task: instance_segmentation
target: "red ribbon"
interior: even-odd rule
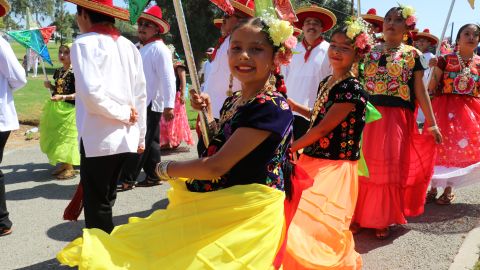
[[[319,37],[317,40],[316,39],[312,45],[310,45],[306,42],[305,37],[302,41],[302,43],[306,50],[306,52],[304,56],[305,62],[307,62],[312,50],[324,41],[323,37]]]
[[[144,42],[145,43],[142,43],[144,46],[152,42],[154,42],[158,40],[162,40],[162,38],[155,36],[153,37],[152,37]]]
[[[91,27],[89,32],[95,32],[97,33],[111,36],[115,41],[119,38],[120,34],[120,33],[115,27],[111,25],[101,24],[95,24]]]

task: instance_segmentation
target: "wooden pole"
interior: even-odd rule
[[[196,91],[196,92],[200,94],[200,85],[197,71],[193,55],[193,53],[189,37],[183,9],[181,2],[181,0],[173,0],[176,16],[183,45],[187,64],[189,71],[193,87]],[[200,114],[201,133],[206,147],[208,147],[210,140],[209,134],[207,126],[207,113],[205,109],[198,113]]]

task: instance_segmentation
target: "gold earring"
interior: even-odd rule
[[[271,72],[269,79],[269,84],[273,86],[277,85],[276,84],[276,80],[277,82],[275,75],[272,73]]]
[[[403,39],[403,41],[407,41],[408,39],[408,35],[406,34],[404,34]]]
[[[230,72],[229,83],[229,84],[227,92],[226,91],[227,97],[231,97],[233,94],[232,88],[233,86],[233,76]]]

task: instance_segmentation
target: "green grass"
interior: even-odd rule
[[[478,261],[477,262],[474,267],[473,270],[480,270],[480,260]]]
[[[19,120],[22,124],[38,125],[43,106],[50,96],[49,90],[43,86],[43,82],[45,79],[41,66],[39,65],[37,78],[32,78],[30,71],[26,86],[14,93],[15,106],[18,114]],[[60,67],[61,65],[58,60],[58,50],[59,44],[49,43],[48,47],[53,64],[53,67],[48,64],[45,65],[47,74],[50,80],[53,82],[53,74],[56,68]],[[195,124],[197,116],[197,112],[192,109],[188,100],[186,103],[187,115],[189,122],[191,128],[195,128]],[[26,52],[25,48],[13,41],[11,45],[14,52],[20,62],[21,63]]]

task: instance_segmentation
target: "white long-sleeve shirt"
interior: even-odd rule
[[[7,41],[0,36],[0,132],[15,130],[19,128],[18,118],[15,109],[13,96],[13,92],[21,88],[27,83],[25,71],[17,59],[12,49]]]
[[[231,74],[228,62],[228,57],[227,53],[228,51],[230,38],[228,36],[220,47],[219,47],[214,60],[211,62],[210,69],[207,76],[203,89],[210,97],[213,117],[219,119],[220,117],[220,110],[224,102],[227,97],[227,93]],[[239,81],[234,77],[232,91],[236,91],[241,90],[241,85]]]
[[[139,146],[144,146],[146,127],[146,86],[141,57],[135,45],[121,35],[116,41],[109,36],[91,32],[79,36],[72,45],[71,52],[71,60],[75,77],[76,95],[76,117],[79,140],[83,141],[86,157],[105,156],[129,152],[136,152]],[[131,109],[132,106],[138,111],[138,122],[133,125],[129,124]]]
[[[157,112],[163,112],[165,108],[174,108],[175,104],[176,87],[176,83],[171,52],[161,39],[147,44],[140,49],[140,53],[142,57],[144,71],[146,82],[147,100],[146,102],[147,106],[151,103],[151,110]]]
[[[332,69],[330,65],[327,52],[330,43],[323,41],[312,50],[307,62],[305,62],[304,57],[306,50],[302,43],[298,43],[295,49],[293,51],[297,53],[293,55],[291,63],[283,70],[288,97],[301,104],[310,108],[313,108],[316,99],[319,83],[326,77],[332,73]],[[296,115],[300,114],[294,113]]]

